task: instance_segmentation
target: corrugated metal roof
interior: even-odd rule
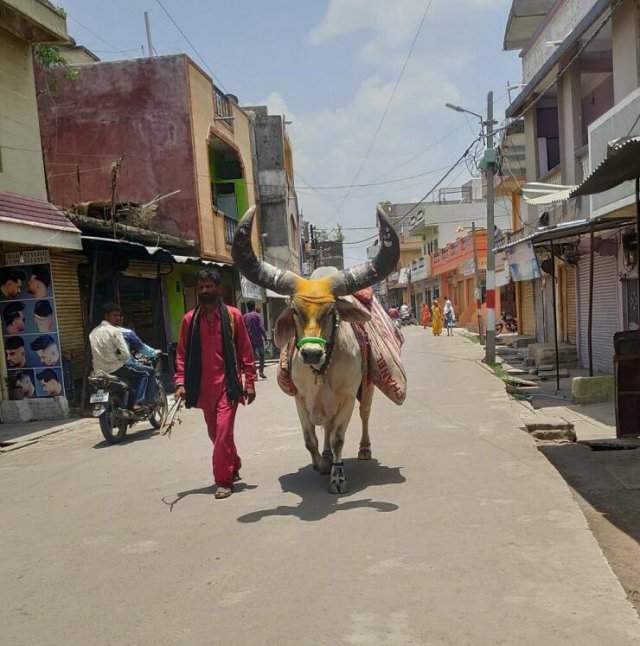
[[[79,229],[65,216],[64,212],[48,202],[25,196],[8,192],[0,192],[0,220],[9,221],[21,224],[80,233]]]
[[[628,139],[623,139],[610,145],[607,156],[597,167],[569,196],[571,198],[583,195],[589,195],[599,193],[611,189],[626,181],[635,179],[640,176],[640,136]]]

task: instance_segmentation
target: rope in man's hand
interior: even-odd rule
[[[172,429],[176,423],[182,424],[182,419],[177,416],[183,404],[184,399],[181,397],[175,398],[175,400],[168,413],[162,433],[163,436],[171,437]]]

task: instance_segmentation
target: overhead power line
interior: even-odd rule
[[[96,38],[98,40],[108,47],[113,50],[117,50],[118,48],[110,42],[105,40],[102,36],[93,30],[82,23],[72,16],[67,14],[68,18],[74,22],[79,26]]]
[[[399,86],[402,80],[409,61],[413,53],[414,49],[430,8],[434,0],[428,0],[420,22],[405,59],[390,96],[374,134],[372,139],[356,172],[350,186],[341,203],[336,214],[336,219],[338,218],[343,207],[350,195],[373,149],[386,118]]]
[[[212,76],[216,83],[225,93],[229,93],[220,80],[215,74],[205,59],[176,21],[169,12],[161,1],[162,0],[155,0],[170,21],[188,44],[199,59],[202,64]]]
[[[420,204],[424,203],[447,178],[465,159],[476,144],[481,139],[479,136],[470,144],[464,152],[439,180],[436,183],[421,199],[412,205],[412,206],[404,215],[394,222],[394,225],[398,225],[404,221]],[[353,245],[362,244],[377,239],[378,235],[373,235],[358,241],[352,242],[344,242],[345,245]]]

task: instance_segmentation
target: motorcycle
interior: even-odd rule
[[[139,361],[153,367],[156,391],[156,397],[153,403],[143,405],[133,411],[130,406],[133,394],[129,385],[118,377],[111,374],[101,372],[90,375],[88,380],[94,391],[90,396],[90,403],[92,407],[92,415],[98,418],[101,431],[106,441],[111,444],[119,443],[125,438],[128,428],[141,421],[149,421],[152,427],[157,430],[161,428],[165,421],[168,410],[167,396],[160,379],[161,369],[161,353],[154,359],[139,358]]]
[[[507,315],[503,315],[500,320],[496,324],[496,333],[499,334],[506,332],[515,333],[518,329],[517,325],[517,321],[514,317]]]

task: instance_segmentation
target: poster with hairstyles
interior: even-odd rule
[[[3,359],[7,369],[10,400],[64,395],[61,352],[56,312],[55,299],[48,252],[43,250],[6,253],[0,268],[0,322],[3,344]]]

